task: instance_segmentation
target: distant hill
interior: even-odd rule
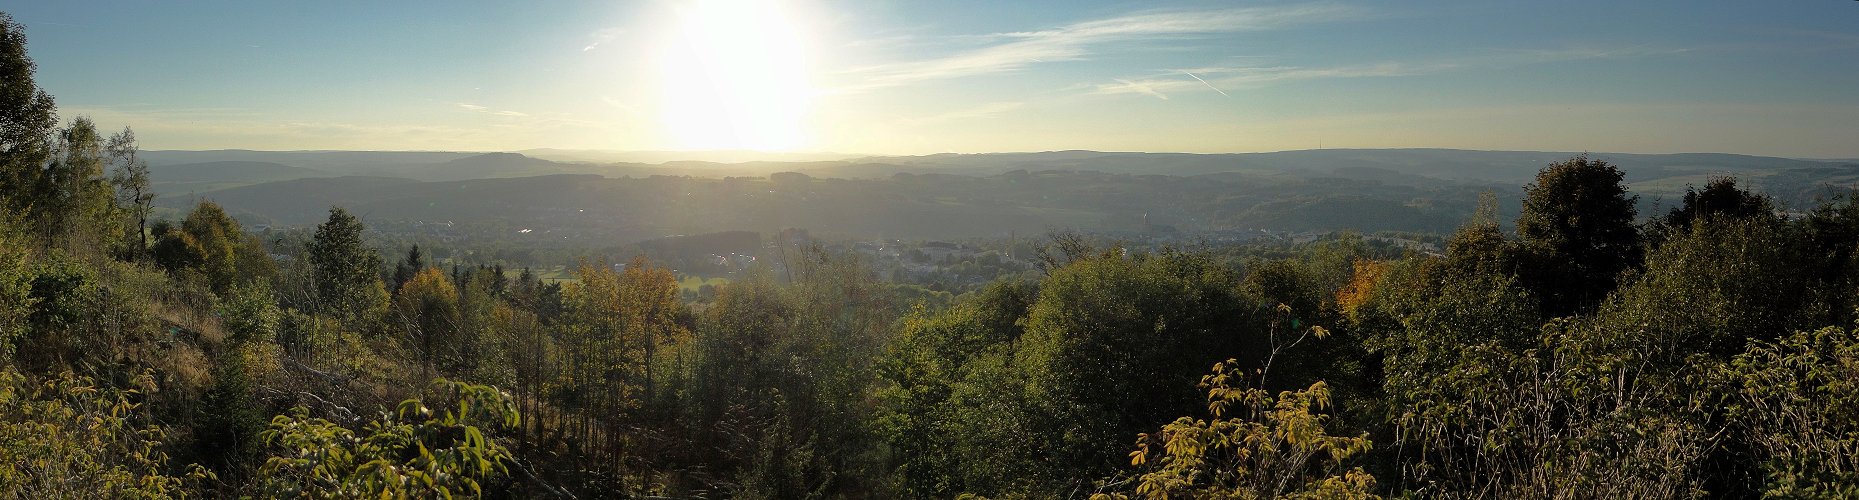
[[[369,220],[464,224],[455,230],[513,240],[623,244],[651,238],[733,231],[765,232],[797,226],[821,235],[926,239],[1042,233],[1059,228],[1129,232],[1142,231],[1145,213],[1156,223],[1192,232],[1268,230],[1289,231],[1348,228],[1364,230],[1449,231],[1471,212],[1483,187],[1438,182],[1428,186],[1398,185],[1377,180],[1228,173],[1202,177],[1116,174],[1086,171],[1047,170],[988,176],[901,173],[885,179],[837,179],[783,174],[777,179],[740,177],[727,179],[665,176],[634,178],[569,175],[431,182],[393,178],[347,177],[290,180],[221,190],[210,196],[249,223],[304,225],[320,222],[330,205],[341,205]],[[179,210],[191,200],[165,197],[159,203]]]
[[[350,175],[390,175],[389,171],[416,165],[429,165],[480,154],[479,152],[368,151],[268,151],[234,150],[176,151],[143,151],[141,156],[154,166],[222,161],[242,161],[267,162]]]
[[[326,217],[329,207],[337,205],[354,208],[378,199],[394,197],[409,186],[423,184],[417,181],[401,178],[346,176],[329,178],[305,178],[229,188],[194,196],[164,196],[156,199],[156,206],[183,210],[201,198],[209,198],[227,208],[230,213],[249,224],[301,224],[320,220]]]
[[[799,162],[847,160],[861,155],[820,152],[707,151],[625,151],[560,149],[542,148],[517,151],[531,157],[564,162],[657,164],[682,161],[715,164],[727,164],[757,162]]]
[[[1330,149],[1256,153],[1210,154],[1067,151],[1028,153],[955,154],[861,158],[854,161],[876,165],[893,165],[905,172],[937,171],[973,175],[992,175],[1015,170],[1072,170],[1130,174],[1292,176],[1306,178],[1335,177],[1414,185],[1453,183],[1511,188],[1529,183],[1543,166],[1583,153],[1571,152],[1491,151],[1439,149]],[[1649,203],[1681,196],[1687,186],[1701,186],[1713,176],[1734,176],[1755,188],[1774,195],[1787,206],[1806,206],[1832,192],[1859,186],[1859,163],[1834,160],[1809,160],[1714,153],[1645,154],[1592,152],[1589,156],[1620,165],[1631,188]],[[856,173],[879,173],[883,168],[869,168]]]
[[[393,176],[451,180],[570,173],[614,176],[687,175],[716,177],[766,174],[781,171],[797,171],[820,177],[884,178],[897,173],[942,173],[993,175],[1013,170],[1091,170],[1111,173],[1189,175],[1231,172],[1261,173],[1278,172],[1334,173],[1344,169],[1375,169],[1452,181],[1523,184],[1545,165],[1581,153],[1575,152],[1488,151],[1440,149],[1334,149],[1218,154],[1073,151],[854,157],[821,153],[655,152],[626,153],[543,149],[517,152],[241,151],[145,151],[152,166],[229,161],[266,162],[338,174]],[[1847,160],[1808,160],[1713,153],[1644,154],[1596,152],[1590,155],[1623,166],[1633,182],[1708,173],[1757,173],[1789,169],[1816,168],[1855,163]]]
[[[1514,184],[1528,183],[1543,166],[1582,153],[1572,152],[1487,151],[1440,149],[1328,149],[1256,153],[1207,154],[1068,151],[1029,153],[947,154],[899,157],[873,157],[857,159],[862,162],[900,165],[916,169],[936,168],[967,173],[992,174],[1017,169],[1057,169],[1173,175],[1193,175],[1228,172],[1335,172],[1341,169],[1369,168],[1446,180]],[[1711,172],[1738,173],[1825,166],[1823,161],[1711,153],[1655,154],[1591,153],[1593,157],[1613,162],[1627,171],[1632,181]]]
[[[293,151],[148,151],[162,193],[250,198],[252,213],[286,222],[318,217],[329,202],[344,200],[387,208],[431,196],[406,212],[383,211],[396,217],[516,216],[482,209],[487,203],[513,210],[566,210],[576,191],[628,192],[615,186],[653,184],[604,182],[610,179],[765,177],[776,172],[798,172],[819,180],[813,185],[859,185],[908,199],[925,198],[900,186],[960,186],[967,179],[999,179],[1005,198],[986,203],[1031,207],[1030,219],[1014,219],[1017,209],[995,213],[1003,219],[970,221],[977,232],[1077,223],[1080,217],[1101,221],[1129,215],[1106,215],[1106,208],[1161,203],[1157,200],[1123,199],[1127,191],[1162,197],[1213,196],[1199,222],[1205,227],[1306,228],[1345,223],[1350,212],[1366,227],[1397,229],[1450,228],[1457,222],[1454,202],[1439,206],[1441,193],[1473,193],[1487,189],[1513,198],[1544,166],[1579,153],[1432,149],[1333,149],[1256,153],[1212,154],[1072,151],[869,157],[842,160],[715,162],[684,160],[650,164],[557,161],[516,153]],[[1793,207],[1806,207],[1831,193],[1859,186],[1859,163],[1708,153],[1662,154],[1591,153],[1622,167],[1645,212],[1673,203],[1687,186],[1700,186],[1714,176],[1731,175]],[[945,199],[931,206],[901,208],[863,203],[824,204],[832,210],[910,213],[914,217],[975,206],[966,193],[936,193]],[[1050,173],[1101,173],[1097,180],[1061,188],[1097,190],[1096,199],[1061,202],[1083,193],[1041,190],[1044,184],[1014,185]],[[1226,191],[1156,190],[1131,186],[1175,181],[1150,177],[1193,178],[1227,187]],[[959,235],[961,228],[935,221],[905,222],[911,234]],[[689,226],[681,233],[768,229],[730,223],[720,218]],[[715,200],[706,186],[692,196],[722,208],[740,200]],[[375,180],[352,185],[346,180],[307,181],[340,175],[361,175]],[[653,227],[678,227],[665,221],[698,216],[665,214],[665,218],[640,223]],[[751,213],[738,216],[774,224],[796,223]],[[887,227],[846,224],[882,234]],[[888,182],[830,184],[832,179]],[[387,177],[425,182],[387,184]],[[466,199],[457,191],[431,191],[439,188],[475,192]],[[581,205],[601,205],[609,200],[576,201]],[[634,212],[653,212],[659,207],[631,207]],[[373,197],[382,184],[397,188]],[[803,203],[787,212],[815,210]],[[296,183],[274,192],[276,182]],[[1400,207],[1425,207],[1421,214]],[[829,220],[848,214],[822,213]]]
[[[455,159],[437,164],[405,171],[408,176],[425,180],[457,180],[522,177],[569,173],[597,173],[608,168],[590,164],[561,163],[529,157],[516,153],[487,153]]]
[[[336,175],[327,172],[269,162],[249,161],[215,161],[198,163],[150,165],[151,187],[162,196],[193,192],[205,192],[237,186],[303,178],[330,177]]]

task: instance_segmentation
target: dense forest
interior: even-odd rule
[[[1728,497],[1854,497],[1859,486],[1859,199],[1837,199],[1795,215],[1726,177],[1692,189],[1671,210],[1642,215],[1615,165],[1582,156],[1547,164],[1524,190],[1513,232],[1500,225],[1494,194],[1448,239],[1444,255],[1389,250],[1346,236],[1267,250],[1133,250],[1057,233],[1040,250],[1039,267],[938,304],[917,299],[882,281],[857,255],[796,244],[698,302],[683,301],[672,271],[647,259],[583,262],[571,280],[545,282],[529,271],[490,266],[440,266],[418,249],[370,247],[360,218],[335,206],[305,239],[260,239],[214,202],[201,200],[175,221],[152,217],[148,170],[129,128],[110,135],[82,116],[61,121],[51,95],[36,87],[21,28],[0,14],[0,481],[8,498],[313,497],[1011,498]]]

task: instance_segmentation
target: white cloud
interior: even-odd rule
[[[1468,65],[1492,66],[1499,65],[1511,65],[1525,63],[1545,63],[1600,59],[1621,59],[1682,54],[1690,51],[1690,49],[1672,49],[1652,47],[1646,44],[1623,47],[1576,46],[1546,49],[1503,50],[1488,54],[1467,58],[1464,62]]]
[[[1169,97],[1157,89],[1157,84],[1168,85],[1175,82],[1152,80],[1132,81],[1118,78],[1114,84],[1105,84],[1098,87],[1099,94],[1135,93],[1155,97],[1166,101]]]
[[[992,34],[981,38],[991,45],[942,57],[853,69],[849,73],[863,77],[863,82],[845,90],[857,90],[895,86],[930,80],[956,78],[1014,71],[1039,62],[1072,61],[1088,58],[1096,47],[1112,43],[1278,29],[1299,25],[1351,18],[1360,15],[1358,10],[1330,4],[1148,13],[1076,23],[1048,30]]]
[[[494,109],[481,105],[469,103],[453,103],[458,107],[469,111],[507,117],[530,117],[531,115],[527,113],[509,110],[500,110]]]
[[[583,52],[591,51],[604,44],[612,41],[625,32],[625,30],[618,28],[610,27],[598,30],[588,36],[589,42],[580,50]]]
[[[1191,72],[1184,71],[1183,73],[1190,77],[1191,77],[1205,85],[1209,88],[1214,90],[1223,96],[1231,97],[1228,93],[1217,87]]]
[[[1090,94],[1104,95],[1119,94],[1137,94],[1166,98],[1166,94],[1176,92],[1210,90],[1227,96],[1230,89],[1256,87],[1282,82],[1329,79],[1413,76],[1469,68],[1493,68],[1599,59],[1620,59],[1682,54],[1689,49],[1662,49],[1642,46],[1611,48],[1595,47],[1573,47],[1549,49],[1501,50],[1427,62],[1387,62],[1372,64],[1326,67],[1274,66],[1216,66],[1176,69],[1089,86]]]
[[[1166,98],[1166,93],[1205,90],[1211,90],[1226,95],[1223,89],[1250,87],[1279,82],[1301,80],[1401,76],[1414,75],[1444,69],[1439,66],[1416,66],[1392,63],[1370,65],[1324,68],[1283,67],[1207,67],[1173,71],[1164,74],[1132,79],[1118,79],[1113,83],[1097,84],[1090,94],[1139,94]]]

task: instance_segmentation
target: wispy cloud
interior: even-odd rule
[[[1176,70],[1163,74],[1131,79],[1117,79],[1112,83],[1099,84],[1093,87],[1091,94],[1138,94],[1166,99],[1169,93],[1209,89],[1224,95],[1230,95],[1220,87],[1231,88],[1252,87],[1270,83],[1299,80],[1401,76],[1420,74],[1441,69],[1437,67],[1385,63],[1371,65],[1324,68],[1284,67],[1208,67]]]
[[[1166,94],[1156,89],[1156,84],[1171,84],[1175,82],[1151,80],[1144,80],[1134,81],[1122,79],[1116,79],[1114,84],[1106,84],[1098,87],[1098,93],[1110,94],[1121,93],[1135,93],[1158,98],[1164,100],[1170,99]]]
[[[514,117],[528,117],[532,115],[520,111],[492,109],[486,106],[470,103],[453,103],[455,106],[468,111],[499,116]]]
[[[1675,55],[1691,52],[1689,48],[1661,48],[1648,43],[1624,47],[1578,46],[1544,49],[1499,50],[1489,54],[1472,56],[1464,59],[1465,65],[1480,66],[1514,65],[1525,63],[1543,63],[1603,59],[1619,59]]]
[[[1809,30],[1787,30],[1782,33],[1789,36],[1801,37],[1820,42],[1815,44],[1814,48],[1827,49],[1844,49],[1859,48],[1859,34]]]
[[[1667,49],[1642,45],[1629,47],[1573,47],[1546,49],[1502,50],[1422,62],[1387,62],[1372,64],[1324,67],[1276,66],[1215,66],[1167,70],[1139,77],[1114,79],[1110,82],[1088,86],[1090,95],[1135,94],[1167,99],[1170,93],[1211,90],[1225,96],[1230,96],[1226,89],[1251,88],[1283,82],[1313,80],[1413,76],[1470,68],[1492,68],[1588,60],[1636,58],[1686,53],[1689,49]]]
[[[842,90],[859,90],[903,85],[918,82],[1016,71],[1040,62],[1083,60],[1103,46],[1116,43],[1278,29],[1292,26],[1360,17],[1360,10],[1332,4],[1311,4],[1292,6],[1145,13],[1076,23],[1048,30],[990,34],[979,38],[985,46],[935,58],[858,68],[847,72],[862,78],[862,82]]]
[[[1190,77],[1191,77],[1224,96],[1230,97],[1231,96],[1224,91],[1191,72],[1184,71],[1183,73]]]
[[[625,30],[618,28],[611,27],[601,29],[587,36],[589,41],[581,50],[583,52],[591,51],[604,44],[612,41],[625,32]]]

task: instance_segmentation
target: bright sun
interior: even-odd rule
[[[809,61],[806,41],[790,10],[779,0],[693,0],[676,4],[675,20],[660,44],[658,56],[661,79],[661,117],[669,138],[685,149],[728,150],[789,150],[803,146],[807,138],[803,126],[814,90],[808,78]]]

